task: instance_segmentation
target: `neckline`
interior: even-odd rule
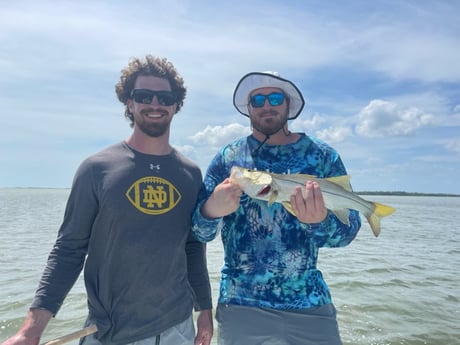
[[[294,145],[300,142],[302,139],[306,137],[306,135],[305,133],[297,132],[292,132],[292,134],[295,134],[299,135],[298,139],[292,142],[284,144],[273,144],[265,142],[263,145],[263,146],[270,147],[281,147],[285,146]],[[250,134],[249,137],[250,138],[258,144],[262,144],[263,141],[262,141],[258,139],[252,134]]]
[[[170,146],[170,149],[168,153],[164,154],[154,154],[142,152],[136,149],[129,145],[126,141],[122,141],[122,146],[126,148],[128,150],[132,152],[137,155],[142,156],[149,157],[166,158],[175,155],[176,151],[176,150],[174,147]]]

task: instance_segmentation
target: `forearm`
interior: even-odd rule
[[[205,309],[199,311],[199,314],[197,318],[197,323],[200,324],[200,322],[204,322],[213,325],[213,318],[212,309]]]
[[[196,208],[192,218],[192,224],[193,222],[192,230],[193,236],[201,242],[208,242],[212,240],[216,237],[218,229],[223,218],[208,218],[204,216],[201,212],[201,207],[202,203]]]
[[[86,179],[76,178],[66,206],[66,210],[62,224],[59,230],[57,239],[48,257],[47,263],[41,278],[39,285],[32,303],[31,308],[46,309],[50,311],[55,315],[58,311],[68,293],[78,278],[84,265],[92,229],[98,208],[98,201],[92,189]]]
[[[28,312],[21,331],[25,334],[31,334],[29,335],[37,334],[41,336],[48,323],[52,317],[52,313],[45,309],[30,309]]]
[[[186,246],[188,279],[193,290],[195,299],[194,304],[195,310],[212,309],[212,302],[211,289],[207,267],[206,256],[206,245],[195,240],[190,236]]]
[[[82,249],[78,249],[72,242],[72,246],[63,243],[57,242],[50,254],[33,300],[31,305],[31,309],[45,309],[50,311],[54,315],[58,312],[68,293],[78,278],[84,264],[86,249],[86,241],[83,241]]]
[[[43,309],[30,309],[26,316],[26,317],[22,326],[15,336],[12,337],[5,341],[2,345],[14,345],[18,344],[25,345],[38,345],[41,337],[49,321],[52,317],[52,313],[50,311]]]
[[[195,340],[195,345],[208,345],[211,343],[211,339],[213,334],[213,328],[212,309],[201,310],[197,319],[197,334]]]
[[[358,211],[350,210],[349,219],[349,224],[342,223],[332,212],[328,211],[328,215],[322,222],[315,224],[305,224],[301,223],[300,225],[303,230],[308,232],[310,235],[315,237],[319,247],[343,247],[349,244],[356,237],[361,225],[359,214]]]

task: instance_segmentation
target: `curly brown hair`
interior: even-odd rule
[[[133,114],[128,110],[127,101],[131,98],[131,93],[134,88],[135,83],[138,76],[152,76],[164,78],[168,80],[171,86],[171,89],[176,99],[177,104],[176,113],[179,112],[183,105],[186,94],[186,89],[183,78],[179,74],[174,65],[165,58],[156,57],[149,54],[143,59],[135,57],[131,58],[127,67],[122,69],[119,82],[115,86],[115,90],[118,98],[125,106],[125,116],[130,122],[130,126],[133,127],[134,123],[134,119]]]

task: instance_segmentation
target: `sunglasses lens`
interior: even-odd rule
[[[156,91],[144,89],[134,89],[132,92],[132,96],[133,100],[137,103],[144,104],[151,104],[156,95],[159,104],[165,106],[169,106],[173,105],[176,101],[175,97],[171,91]]]
[[[160,91],[156,93],[158,101],[159,104],[165,106],[169,106],[173,105],[176,101],[174,96],[172,92],[168,91]]]
[[[252,108],[253,107],[257,108],[259,107],[263,107],[265,102],[266,96],[264,95],[258,94],[252,96],[250,101],[251,101]]]
[[[137,103],[145,104],[149,104],[152,102],[154,95],[155,94],[151,91],[149,90],[145,90],[135,89],[137,90],[133,90],[132,95],[133,100]]]
[[[284,94],[282,93],[270,93],[272,94],[268,95],[268,99],[271,106],[278,106],[284,103]]]
[[[267,99],[268,99],[270,105],[273,106],[278,106],[282,104],[283,104],[284,100],[285,97],[283,93],[282,93],[275,92],[268,95],[257,94],[252,96],[250,100],[251,105],[255,108],[262,107],[264,106],[266,98]]]

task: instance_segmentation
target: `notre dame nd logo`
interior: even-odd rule
[[[126,193],[127,197],[134,206],[143,213],[155,215],[166,213],[175,207],[181,198],[181,196],[177,189],[168,181],[162,178],[156,177],[144,177],[134,182]]]

